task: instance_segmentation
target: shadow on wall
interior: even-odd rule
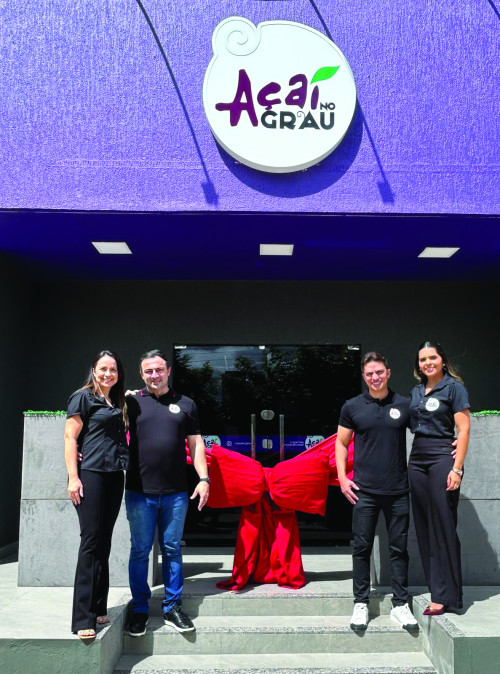
[[[219,151],[224,162],[228,168],[239,180],[255,190],[274,196],[288,198],[293,198],[305,196],[317,193],[331,186],[343,177],[354,161],[359,151],[364,129],[372,150],[380,175],[377,185],[381,200],[385,204],[395,204],[395,196],[386,175],[372,135],[359,101],[357,101],[354,117],[348,132],[339,147],[320,163],[306,170],[290,174],[267,174],[242,165],[218,146]],[[309,1],[319,20],[326,35],[334,42],[332,35],[323,17],[314,0]]]
[[[380,174],[380,180],[376,182],[383,203],[388,204],[395,204],[395,196],[385,173],[379,154],[377,150],[369,127],[366,118],[361,111],[364,127],[373,152]]]
[[[381,178],[377,183],[382,202],[386,204],[395,204],[394,194],[385,173],[365,116],[358,101],[352,123],[341,145],[327,158],[312,168],[292,174],[269,174],[252,169],[237,162],[217,144],[222,159],[228,168],[239,180],[253,189],[269,195],[287,198],[294,198],[317,193],[334,184],[347,172],[357,156],[361,143],[364,127],[378,166]],[[187,125],[204,173],[205,179],[201,184],[207,204],[218,206],[219,197],[206,165],[184,100],[165,51],[151,19],[142,1],[136,0],[162,56],[179,100]],[[330,31],[315,3],[311,0],[311,4],[329,38],[333,41]]]
[[[495,550],[499,541],[490,541],[488,531],[483,524],[489,525],[489,532],[500,539],[499,527],[494,525],[498,520],[498,510],[500,502],[496,500],[472,500],[462,497],[459,504],[458,513],[458,530],[461,541],[462,551],[462,572],[465,585],[479,585],[496,586],[500,585],[500,569],[498,556]],[[498,593],[498,587],[495,592],[492,586],[492,596]]]
[[[491,586],[491,596],[497,595],[500,582],[500,569],[498,556],[496,550],[500,550],[500,531],[497,524],[499,517],[500,499],[469,499],[461,495],[458,511],[458,531],[461,543],[462,576],[464,586]],[[391,582],[388,538],[384,520],[380,515],[377,531],[372,568],[372,578],[374,585],[389,586]],[[427,586],[421,562],[413,521],[413,516],[411,512],[408,536],[409,570],[409,586]]]
[[[217,205],[219,200],[214,184],[211,179],[206,165],[184,100],[165,51],[151,19],[144,5],[140,0],[135,0],[143,14],[164,61],[180,103],[185,119],[188,128],[202,167],[204,173],[205,179],[201,184],[206,202],[212,205]]]
[[[500,19],[500,12],[495,5],[493,1],[494,0],[487,0],[490,5],[495,13],[498,19]]]
[[[292,198],[318,193],[336,183],[347,171],[354,161],[358,153],[363,135],[364,117],[358,101],[353,120],[345,137],[340,146],[321,162],[311,168],[293,173],[266,173],[246,166],[238,162],[217,144],[221,157],[229,170],[242,182],[253,189],[265,194],[279,197]]]
[[[383,203],[388,204],[395,204],[395,197],[385,173],[380,157],[378,153],[369,127],[364,113],[361,111],[364,126],[382,178],[376,183]],[[309,0],[312,7],[322,25],[325,32],[332,42],[334,41],[331,33],[323,17],[314,0]]]
[[[358,101],[357,102],[354,118],[342,144],[320,163],[308,169],[294,173],[270,174],[256,170],[239,163],[217,144],[221,156],[228,169],[241,181],[253,189],[276,197],[294,198],[317,193],[331,186],[343,177],[353,163],[359,151],[363,136],[363,129],[369,141],[380,175],[377,185],[383,204],[395,204],[395,196],[386,175],[365,116]]]

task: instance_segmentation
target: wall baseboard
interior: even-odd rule
[[[15,541],[15,542],[8,544],[4,546],[0,546],[0,560],[7,558],[18,553],[19,541]]]

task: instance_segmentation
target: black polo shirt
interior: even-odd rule
[[[385,495],[396,495],[408,492],[406,449],[406,429],[409,424],[409,398],[389,390],[388,395],[383,399],[372,398],[367,391],[347,401],[341,409],[339,425],[354,431],[354,481],[361,490],[371,493]]]
[[[128,450],[123,419],[122,410],[108,405],[104,397],[94,395],[87,389],[81,389],[71,395],[68,402],[67,418],[78,415],[84,424],[77,440],[78,449],[82,453],[83,459],[80,465],[82,469],[100,472],[108,472],[122,470],[128,468]]]
[[[455,431],[454,413],[470,408],[467,391],[465,386],[449,375],[447,373],[440,382],[426,395],[425,390],[425,383],[415,386],[410,393],[410,415],[411,431],[416,434],[428,437],[440,437],[450,438],[454,437]]]
[[[170,390],[165,394],[157,397],[144,388],[135,396],[127,396],[130,437],[130,464],[126,479],[126,489],[132,491],[160,495],[170,494],[187,490],[185,440],[188,435],[197,435],[201,434],[196,404],[189,398]]]

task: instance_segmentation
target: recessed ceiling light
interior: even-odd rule
[[[449,258],[457,252],[461,248],[457,247],[427,247],[417,256],[420,258]]]
[[[293,255],[294,244],[260,244],[260,255],[283,256],[289,256]]]
[[[100,254],[133,254],[126,242],[91,242]]]

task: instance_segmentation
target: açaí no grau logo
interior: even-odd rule
[[[356,89],[351,69],[342,51],[327,36],[306,25],[288,21],[269,21],[256,25],[242,17],[232,17],[223,21],[215,28],[212,38],[213,57],[206,71],[203,89],[203,101],[205,112],[213,134],[221,146],[238,161],[259,170],[270,172],[293,172],[313,165],[330,154],[342,141],[352,120],[356,104]]]
[[[254,98],[250,76],[245,69],[240,69],[237,88],[234,99],[228,103],[220,102],[215,106],[218,111],[229,111],[231,127],[237,126],[240,121],[242,113],[246,112],[253,127],[258,126],[259,122],[257,111],[259,106],[266,110],[260,116],[260,122],[263,127],[270,129],[318,129],[330,130],[334,125],[335,103],[331,101],[319,103],[319,116],[313,113],[318,110],[320,91],[318,83],[313,87],[315,83],[332,78],[341,66],[326,66],[318,69],[314,74],[309,84],[306,75],[297,73],[288,80],[289,92],[284,97],[283,87],[277,82],[271,81],[260,89]],[[272,107],[284,104],[290,108],[294,108],[299,111],[286,110],[274,111]],[[309,103],[309,111],[305,112],[304,107]]]

